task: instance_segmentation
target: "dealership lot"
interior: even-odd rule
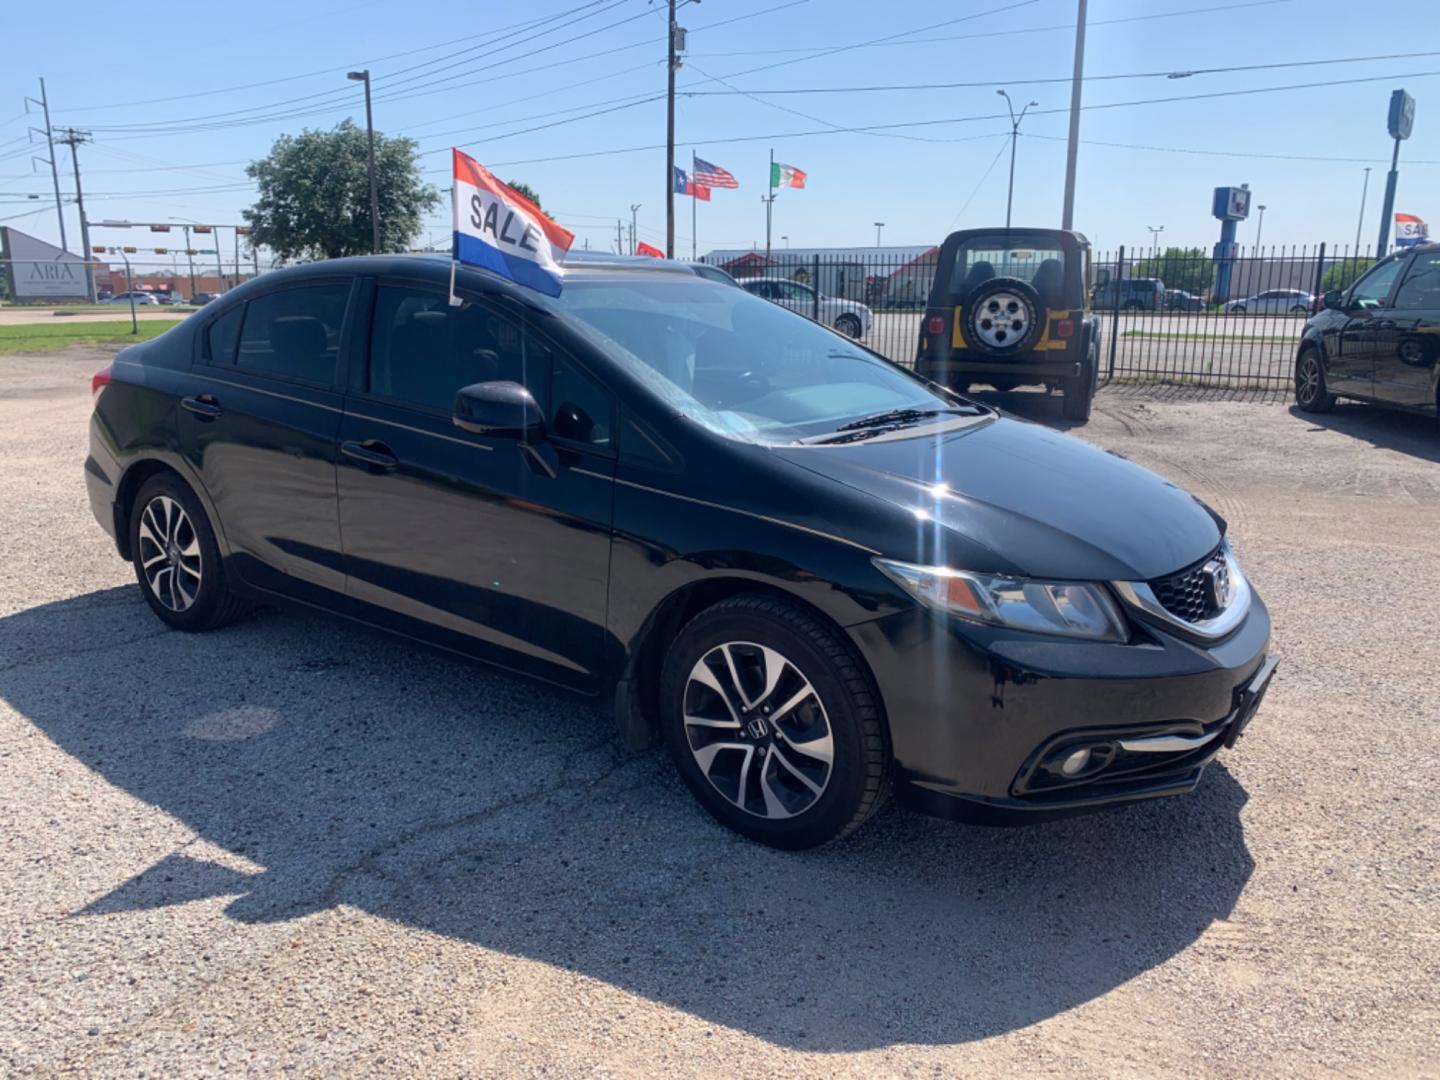
[[[269,612],[204,638],[164,631],[90,516],[81,479],[89,378],[106,357],[78,350],[0,365],[0,519],[11,524],[0,574],[0,1020],[0,1062],[8,1073],[390,1072],[397,1075],[987,1073],[1423,1075],[1440,1056],[1440,876],[1436,863],[1436,671],[1440,669],[1440,439],[1432,421],[1350,405],[1315,419],[1276,404],[1158,401],[1128,389],[1103,391],[1083,436],[1153,468],[1200,495],[1230,521],[1241,559],[1271,607],[1282,670],[1255,724],[1192,796],[1018,831],[972,829],[887,810],[851,841],[799,856],[762,849],[721,830],[699,811],[659,753],[626,756],[614,748],[601,710],[542,688],[309,614]],[[1059,403],[1017,394],[1000,402],[1054,424]]]

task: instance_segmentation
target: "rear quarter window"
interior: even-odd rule
[[[219,365],[233,365],[235,362],[240,330],[244,312],[243,305],[238,305],[211,322],[205,332],[205,358],[208,362]]]

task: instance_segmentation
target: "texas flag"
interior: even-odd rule
[[[551,296],[560,295],[563,279],[563,262],[575,236],[551,220],[539,207],[496,178],[475,160],[454,149],[454,260],[479,267]]]
[[[674,190],[676,194],[689,195],[702,201],[710,201],[711,195],[711,189],[707,186],[695,182],[687,175],[687,171],[677,166],[674,168]]]
[[[1418,216],[1396,212],[1394,216],[1396,245],[1402,247],[1414,246],[1428,241],[1428,225]]]

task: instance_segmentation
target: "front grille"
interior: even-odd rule
[[[1215,598],[1228,595],[1229,574],[1228,563],[1218,551],[1188,568],[1168,576],[1152,580],[1149,584],[1157,600],[1172,615],[1187,622],[1196,623],[1213,618],[1223,612],[1223,606]],[[1212,574],[1219,588],[1211,587]]]

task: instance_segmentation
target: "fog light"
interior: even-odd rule
[[[1067,755],[1061,764],[1060,771],[1065,777],[1075,777],[1083,771],[1089,763],[1092,755],[1090,748],[1086,747],[1075,750]]]

